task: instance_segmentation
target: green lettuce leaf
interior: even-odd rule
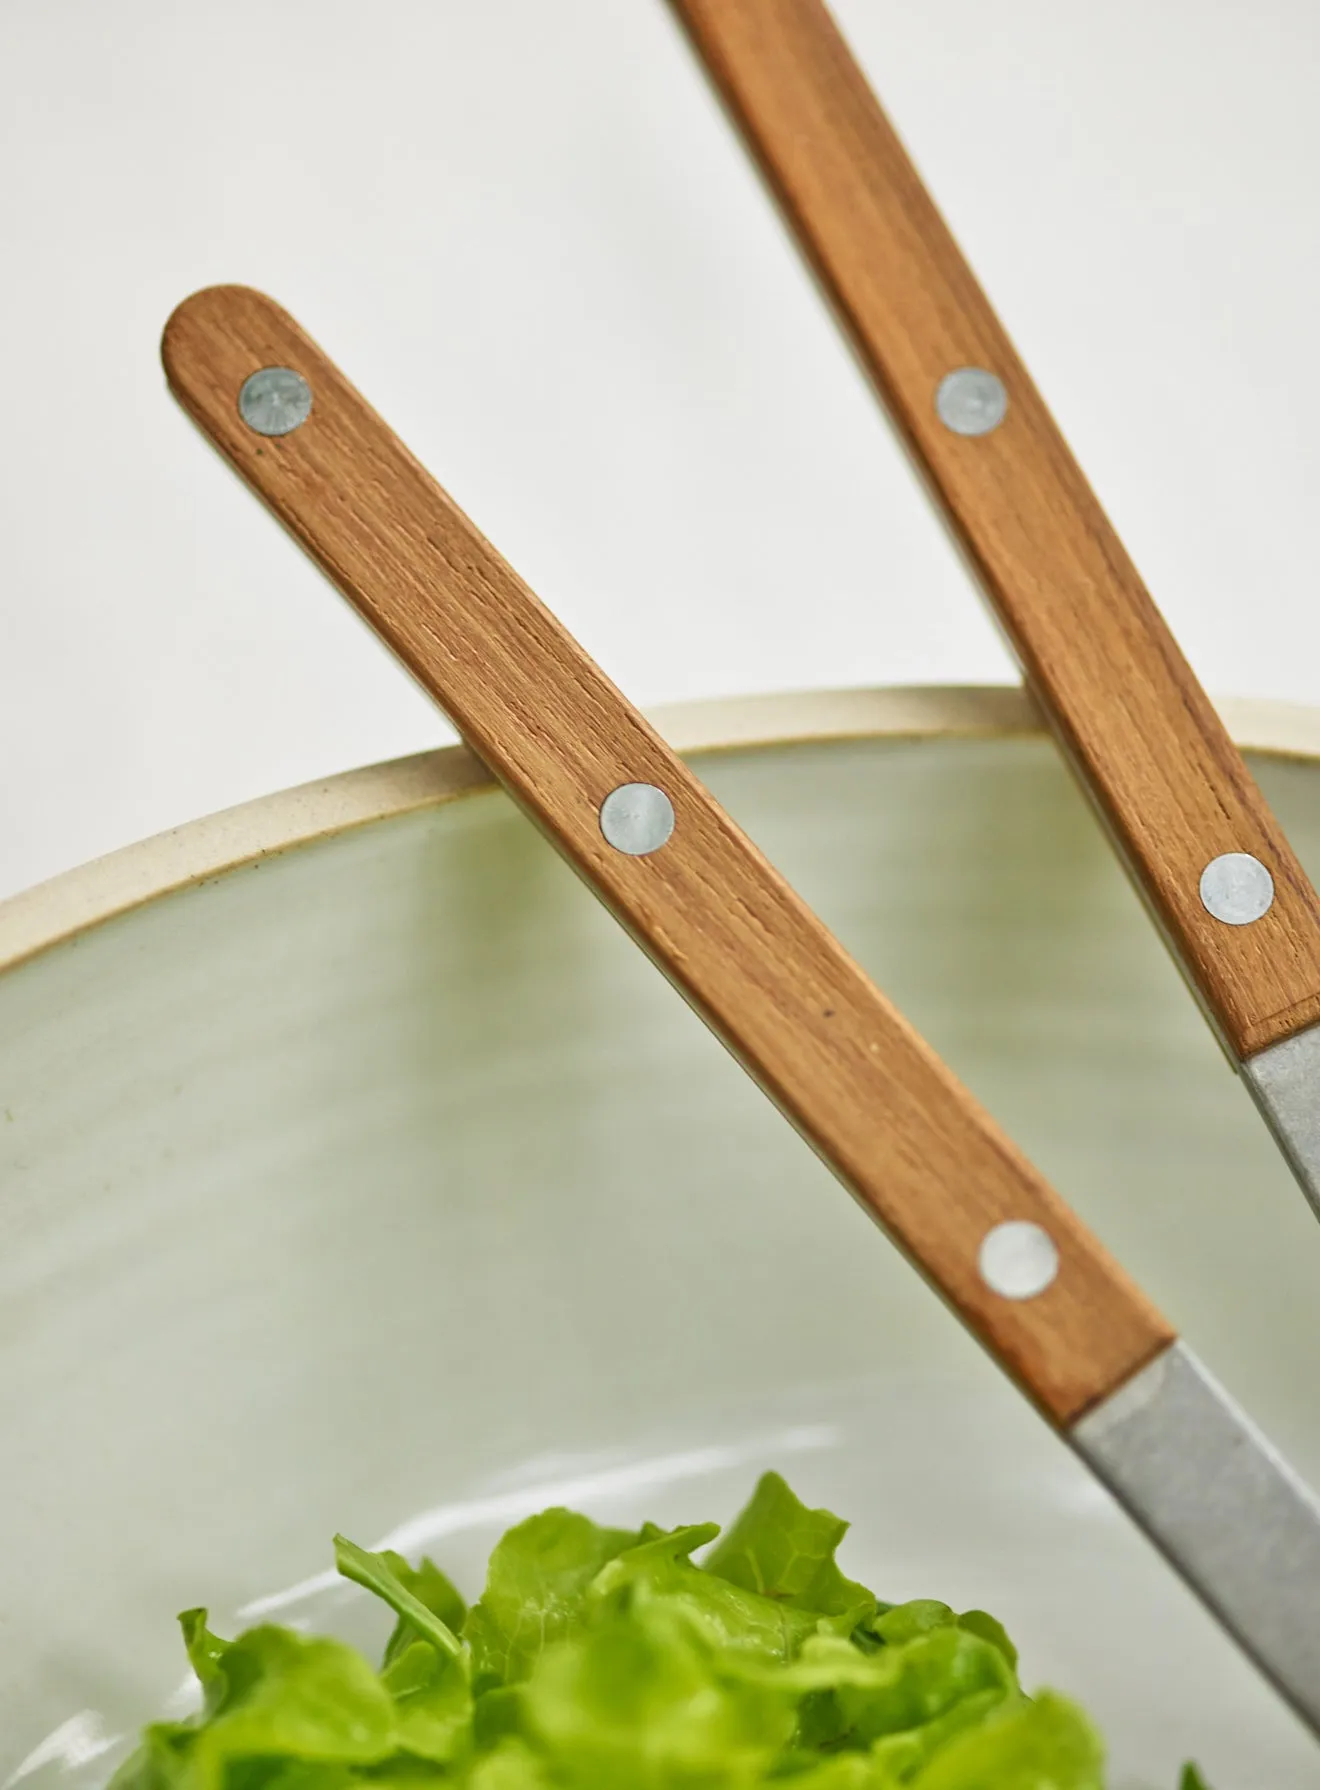
[[[485,1757],[477,1761],[467,1781],[467,1790],[553,1790],[553,1780],[548,1776],[546,1764],[530,1747],[518,1740],[506,1740]]]
[[[760,1480],[749,1503],[703,1561],[704,1570],[742,1588],[818,1615],[845,1618],[845,1633],[876,1613],[876,1599],[865,1587],[846,1578],[835,1563],[834,1554],[850,1525],[827,1510],[811,1510],[801,1503],[780,1475],[769,1471]]]
[[[647,1785],[737,1790],[760,1784],[792,1734],[794,1699],[788,1687],[723,1672],[721,1650],[685,1608],[645,1590],[614,1602],[577,1638],[547,1651],[522,1693],[528,1728],[552,1766],[552,1781],[580,1786]]]
[[[211,1720],[198,1732],[195,1749],[198,1764],[284,1753],[308,1760],[359,1763],[381,1762],[394,1750],[397,1727],[394,1705],[376,1673],[354,1649],[328,1637],[299,1635],[271,1625],[250,1630],[228,1646],[217,1665],[224,1683],[214,1702]]]
[[[1010,1668],[1015,1671],[1018,1663],[1018,1651],[1000,1622],[984,1611],[974,1609],[965,1612],[957,1617],[958,1626],[988,1641],[1002,1653]]]
[[[951,1607],[937,1600],[920,1599],[889,1607],[878,1615],[870,1625],[871,1633],[890,1646],[900,1646],[920,1636],[940,1628],[956,1626],[957,1620]]]
[[[548,1644],[570,1633],[583,1622],[586,1591],[606,1563],[638,1542],[635,1532],[600,1527],[587,1518],[560,1508],[530,1518],[506,1533],[491,1555],[485,1592],[468,1613],[462,1634],[472,1651],[475,1685],[516,1683],[526,1677]]]
[[[440,1764],[451,1764],[471,1751],[474,1705],[466,1658],[454,1659],[421,1639],[408,1646],[384,1668],[380,1680],[396,1705],[396,1743],[403,1754]]]
[[[1082,1712],[1067,1700],[1047,1691],[1034,1699],[997,1712],[980,1726],[961,1734],[939,1749],[912,1781],[916,1790],[1048,1790],[1104,1790],[1104,1754],[1100,1740]]]
[[[394,1701],[370,1664],[355,1650],[329,1637],[305,1637],[275,1626],[256,1627],[226,1646],[205,1630],[205,1612],[194,1611],[183,1619],[190,1657],[205,1668],[203,1718],[197,1723],[164,1724],[148,1731],[143,1749],[116,1774],[114,1790],[148,1790],[159,1785],[186,1785],[197,1790],[220,1790],[234,1781],[235,1767],[257,1760],[267,1764],[261,1778],[263,1789],[277,1760],[305,1766],[365,1766],[384,1762],[397,1750],[398,1718]],[[331,1790],[346,1774],[315,1775],[315,1790]],[[313,1778],[298,1774],[312,1790]]]
[[[867,1654],[840,1638],[821,1634],[805,1642],[799,1660],[774,1674],[775,1683],[800,1697],[796,1749],[808,1752],[825,1748],[867,1749],[879,1741],[900,1737],[890,1750],[895,1760],[924,1760],[949,1735],[985,1717],[995,1706],[1021,1698],[1015,1675],[997,1647],[951,1624],[920,1633],[905,1643]]]
[[[461,1633],[467,1614],[465,1601],[452,1582],[434,1562],[425,1556],[414,1569],[404,1557],[392,1551],[384,1551],[378,1556],[388,1567],[401,1587],[444,1623],[456,1636]],[[387,1665],[413,1641],[422,1637],[414,1624],[401,1614],[385,1648],[384,1664]]]
[[[438,1566],[335,1541],[339,1571],[380,1598],[396,1617],[379,1671],[342,1643],[263,1625],[228,1642],[213,1634],[201,1609],[180,1616],[184,1645],[203,1692],[196,1716],[148,1728],[111,1790],[1102,1790],[1101,1742],[1078,1708],[1048,1690],[1028,1701],[1018,1684],[1016,1649],[995,1617],[928,1599],[883,1604],[840,1571],[834,1556],[847,1526],[827,1511],[807,1509],[776,1474],[767,1474],[723,1538],[715,1524],[611,1530],[566,1510],[550,1510],[511,1529],[492,1553],[484,1593],[471,1610]],[[1195,1766],[1187,1765],[1180,1790],[1208,1790]]]
[[[395,1705],[394,1744],[405,1759],[451,1765],[471,1751],[473,1712],[469,1652],[439,1612],[465,1617],[462,1599],[445,1575],[429,1561],[415,1569],[394,1552],[369,1553],[342,1537],[335,1538],[336,1563],[341,1574],[369,1589],[395,1611],[398,1620],[387,1644],[380,1682]]]
[[[856,1753],[844,1753],[815,1764],[808,1762],[802,1771],[795,1770],[784,1782],[796,1790],[893,1790],[901,1780],[892,1777],[868,1755]]]
[[[198,1608],[181,1613],[178,1619],[189,1661],[203,1690],[205,1706],[209,1709],[226,1692],[227,1680],[221,1664],[230,1644],[211,1633],[207,1627],[208,1611]]]
[[[186,1780],[187,1750],[192,1744],[193,1730],[191,1725],[172,1723],[152,1724],[144,1731],[138,1748],[118,1769],[111,1780],[109,1790],[165,1790]]]
[[[390,1553],[370,1553],[342,1536],[336,1536],[334,1542],[337,1569],[343,1576],[375,1593],[408,1625],[409,1630],[452,1659],[456,1659],[462,1651],[461,1642],[439,1615],[429,1608],[404,1581],[393,1564],[401,1558]],[[405,1572],[412,1578],[411,1569],[402,1561]]]
[[[704,1629],[712,1641],[733,1649],[747,1650],[781,1663],[790,1660],[807,1637],[816,1632],[823,1618],[819,1614],[748,1590],[695,1564],[689,1556],[720,1533],[716,1524],[682,1526],[621,1553],[600,1572],[591,1589],[593,1599],[602,1603],[638,1587],[664,1599]]]

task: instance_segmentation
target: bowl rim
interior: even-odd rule
[[[498,786],[472,749],[460,743],[331,775],[227,808],[124,847],[0,901],[0,975],[137,908],[295,848],[403,814],[440,806]],[[693,700],[647,709],[647,718],[677,752],[694,757],[834,740],[874,738],[983,738],[1042,735],[1047,731],[1039,709],[1022,685],[913,685],[759,693]],[[1320,708],[1258,699],[1222,699],[1216,706],[1238,746],[1261,756],[1320,761]]]

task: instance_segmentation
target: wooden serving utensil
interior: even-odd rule
[[[671,0],[966,556],[1039,702],[1236,1069],[1245,1081],[1311,1204],[1320,1212],[1320,899],[1157,608],[822,0]]]
[[[1045,1415],[1110,1486],[1310,1724],[1320,1730],[1320,1507],[1109,1255],[806,906],[307,335],[269,298],[233,285],[200,292],[178,308],[166,328],[162,355],[173,392],[205,433],[452,719],[471,746],[836,1174]]]

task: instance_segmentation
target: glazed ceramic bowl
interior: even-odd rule
[[[892,1600],[923,1594],[996,1611],[1019,1640],[1028,1685],[1051,1683],[1086,1702],[1111,1739],[1114,1784],[1173,1787],[1181,1760],[1195,1754],[1219,1790],[1302,1790],[1320,1783],[1317,1749],[1149,1549],[468,755],[458,748],[286,794],[135,848],[0,907],[0,1454],[4,1482],[0,1611],[0,1786],[103,1783],[138,1725],[190,1696],[172,1616],[201,1602],[222,1631],[262,1615],[378,1640],[365,1600],[327,1575],[332,1532],[436,1555],[469,1590],[496,1535],[531,1509],[567,1502],[611,1522],[729,1517],[767,1465],[853,1521],[844,1566]],[[1312,1478],[1320,1477],[1320,1234],[1027,704],[1015,691],[910,691],[742,702],[669,714],[661,724],[745,827]],[[1304,862],[1320,870],[1320,722],[1267,709],[1233,718]]]

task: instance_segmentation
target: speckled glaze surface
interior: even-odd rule
[[[1305,1790],[1320,1784],[1320,1754],[1184,1591],[523,819],[455,757],[407,800],[377,793],[320,827],[248,813],[251,853],[159,893],[94,926],[82,919],[0,975],[0,1458],[4,1463],[0,1630],[0,1786],[102,1783],[131,1729],[185,1694],[173,1613],[204,1602],[221,1628],[263,1613],[376,1640],[363,1599],[325,1576],[332,1532],[434,1553],[472,1590],[492,1539],[528,1510],[563,1501],[610,1520],[728,1517],[766,1465],[853,1520],[844,1564],[891,1599],[924,1594],[995,1610],[1019,1639],[1028,1683],[1051,1683],[1087,1702],[1111,1738],[1114,1785],[1170,1789],[1190,1753],[1219,1790]],[[1320,1234],[1049,744],[992,699],[979,726],[914,725],[696,755],[716,794],[1127,1264],[1309,1477],[1320,1478]],[[1257,757],[1254,767],[1311,873],[1320,872],[1320,765],[1300,757]],[[31,945],[33,912],[72,899],[68,886],[22,900]]]

